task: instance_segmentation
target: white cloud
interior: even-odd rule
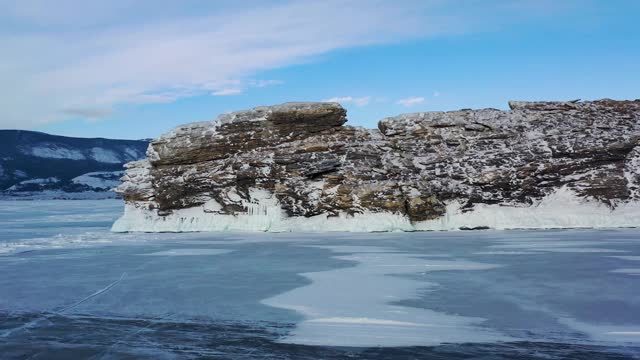
[[[101,109],[97,108],[92,109],[72,108],[65,109],[61,112],[73,117],[78,117],[85,118],[89,120],[95,120],[109,116],[113,114],[113,109],[109,108],[105,108]]]
[[[245,85],[243,82],[236,80],[232,80],[223,82],[236,87],[227,88],[223,88],[218,90],[213,91],[211,94],[215,96],[219,96],[234,95],[240,94],[244,91],[246,87],[263,88],[270,86],[279,85],[285,83],[280,80],[254,80],[248,80]],[[220,83],[209,84],[209,86],[213,88],[217,88],[223,84]]]
[[[352,101],[358,106],[365,106],[369,104],[371,99],[370,95],[365,97],[356,98]]]
[[[438,91],[434,91],[432,95],[434,96],[432,97],[438,97],[442,94]]]
[[[268,3],[256,0],[237,2],[226,0],[206,2],[198,0],[114,0],[102,2],[78,0],[59,0],[54,7],[49,0],[0,1],[0,80],[0,128],[13,127],[27,128],[80,115],[70,113],[68,109],[82,109],[88,113],[112,108],[121,104],[164,103],[191,96],[229,92],[229,89],[261,88],[281,83],[277,80],[252,80],[259,72],[308,61],[316,56],[344,48],[402,41],[411,38],[462,33],[480,25],[478,11],[451,5],[458,0],[354,0],[347,2],[340,0],[313,1],[289,0]],[[495,26],[494,7],[481,4],[485,23]],[[366,97],[351,100],[358,106],[365,106],[370,100]],[[498,19],[511,19],[504,10]]]
[[[0,85],[0,127],[32,127],[42,123],[63,120],[72,116],[65,109],[102,109],[128,103],[153,103],[170,102],[183,97],[215,93],[228,94],[228,89],[259,88],[277,84],[277,80],[248,80],[260,71],[308,61],[311,57],[342,48],[395,41],[428,33],[422,26],[422,16],[417,15],[414,6],[384,0],[343,2],[338,0],[320,1],[292,1],[272,3],[255,2],[242,8],[229,2],[221,9],[198,1],[200,13],[186,13],[190,0],[185,1],[175,16],[169,13],[153,14],[160,5],[153,1],[141,1],[142,5],[116,0],[113,7],[83,5],[84,1],[64,0],[60,10],[45,1],[23,0],[16,11],[14,3],[0,0],[0,47],[4,50],[0,62],[0,77],[5,85]],[[122,6],[127,10],[121,20],[119,10]],[[4,25],[9,23],[18,24],[8,31]],[[86,19],[97,18],[97,26]],[[228,85],[237,80],[241,85]],[[177,2],[168,2],[175,8]]]
[[[396,104],[401,105],[406,107],[410,107],[419,104],[426,102],[424,97],[409,97],[407,98],[401,99],[397,101],[396,100]]]
[[[357,106],[361,106],[359,107],[365,106],[369,104],[371,100],[371,96],[360,97],[356,97],[356,98],[349,96],[345,96],[347,97],[335,97],[323,100],[325,102],[335,102],[343,104],[348,103],[353,103]]]
[[[240,89],[222,89],[220,90],[219,90],[212,92],[212,95],[217,96],[236,95],[242,93],[242,90]]]
[[[280,80],[275,80],[271,79],[273,80],[253,80],[249,82],[249,85],[255,87],[259,88],[263,88],[268,86],[279,85],[283,84],[284,82]]]
[[[348,97],[335,97],[323,100],[325,102],[334,102],[339,103],[350,102],[354,99],[350,96],[346,96]]]

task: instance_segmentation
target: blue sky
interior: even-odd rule
[[[632,0],[528,0],[312,1],[251,1],[155,0],[95,2],[60,0],[54,9],[45,0],[0,1],[0,44],[4,50],[0,62],[0,128],[21,128],[82,137],[140,138],[155,137],[184,122],[211,120],[220,113],[289,101],[340,101],[348,110],[349,124],[374,128],[381,118],[407,112],[493,107],[505,109],[509,100],[555,100],[612,98],[619,99],[640,99],[640,27],[638,23],[640,1]]]

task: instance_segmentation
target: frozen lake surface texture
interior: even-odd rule
[[[0,201],[0,359],[111,359],[130,358],[169,359],[179,358],[254,359],[640,359],[640,231],[635,229],[381,233],[260,233],[118,234],[108,230],[123,208],[121,201]]]

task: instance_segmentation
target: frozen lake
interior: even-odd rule
[[[341,359],[469,358],[620,359],[640,358],[640,229],[593,230],[291,234],[254,233],[136,234],[110,234],[109,227],[122,211],[121,201],[0,201],[0,355],[2,359],[136,358]]]

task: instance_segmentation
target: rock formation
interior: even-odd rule
[[[510,111],[491,109],[406,114],[380,120],[377,130],[346,126],[346,110],[336,103],[288,103],[222,115],[213,121],[183,125],[151,142],[147,151],[147,159],[129,163],[121,186],[116,189],[127,202],[125,214],[113,227],[117,231],[262,230],[284,231],[327,230],[389,230],[444,229],[486,227],[640,226],[640,119],[640,101],[617,101],[605,99],[591,102],[509,102]],[[517,217],[508,221],[499,219],[510,214]]]

